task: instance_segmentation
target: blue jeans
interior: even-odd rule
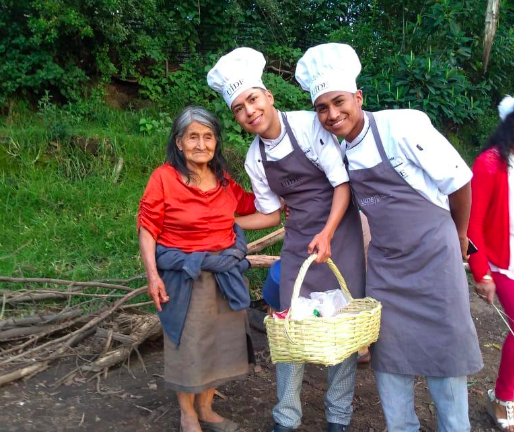
[[[414,376],[388,373],[375,371],[375,377],[385,417],[388,432],[419,432],[420,424],[414,408]],[[468,400],[467,377],[432,377],[426,376],[428,388],[436,406],[438,423],[438,432],[467,432],[471,430],[468,414]]]

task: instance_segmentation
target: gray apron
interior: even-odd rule
[[[334,190],[324,172],[316,167],[305,155],[292,132],[286,116],[282,114],[285,128],[294,149],[290,154],[278,161],[267,161],[263,141],[259,142],[262,161],[270,188],[274,193],[283,198],[291,213],[285,223],[286,233],[281,253],[280,296],[280,306],[282,310],[289,308],[295,280],[300,267],[308,256],[308,245],[316,234],[323,230],[330,213]],[[355,205],[351,202],[343,219],[337,229],[331,242],[331,257],[343,275],[354,298],[364,297],[365,277],[365,266],[363,248],[363,238],[359,212]],[[300,293],[304,297],[309,297],[310,293],[339,288],[336,279],[327,265],[314,263],[308,271]]]
[[[470,313],[468,284],[463,266],[457,231],[450,212],[430,202],[409,185],[394,168],[385,153],[373,114],[367,113],[372,131],[382,162],[372,168],[348,171],[352,190],[360,207],[368,218],[371,232],[371,241],[368,252],[366,295],[378,300],[383,304],[380,337],[372,349],[372,366],[375,371],[402,374],[446,377],[467,375],[478,372],[483,365],[476,332]]]

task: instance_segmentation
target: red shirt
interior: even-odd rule
[[[185,252],[204,251],[218,251],[232,246],[235,242],[235,234],[233,230],[234,219],[234,213],[241,215],[251,214],[255,212],[254,197],[253,193],[246,192],[225,172],[225,177],[229,183],[225,188],[218,182],[216,187],[205,192],[194,186],[186,185],[180,176],[179,172],[168,163],[154,170],[150,178],[140,203],[137,228],[143,227],[147,229],[155,239],[157,243],[169,247],[178,248]]]
[[[478,252],[469,256],[470,268],[476,281],[481,281],[483,277],[489,270],[489,262],[502,269],[508,269],[510,261],[509,208],[508,169],[507,165],[501,158],[498,150],[493,148],[485,151],[477,158],[473,166],[473,177],[471,181],[472,191],[472,202],[470,219],[468,231],[468,236],[478,248]]]

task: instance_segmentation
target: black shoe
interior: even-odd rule
[[[275,424],[271,430],[268,431],[270,432],[293,432],[297,429],[288,428],[281,425],[275,423]]]
[[[328,424],[329,426],[327,430],[327,432],[350,432],[349,426],[347,425],[340,424],[336,423],[331,423],[329,422]]]

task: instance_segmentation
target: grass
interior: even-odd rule
[[[0,276],[51,277],[76,280],[94,280],[110,278],[126,278],[144,272],[139,256],[136,228],[138,204],[151,172],[163,162],[167,135],[166,130],[155,130],[146,135],[139,132],[139,120],[143,117],[159,117],[150,108],[139,112],[111,109],[102,104],[93,104],[89,107],[69,106],[61,109],[47,101],[37,114],[20,105],[14,107],[9,116],[0,118],[0,262]],[[266,275],[266,270],[254,269],[249,274],[254,298],[260,296],[258,289]],[[249,187],[242,164],[233,168],[235,177]],[[262,236],[266,232],[248,232],[249,242]],[[121,157],[124,167],[116,179],[115,168]],[[280,254],[280,246],[275,246],[265,252],[271,254]],[[243,155],[236,155],[230,158],[243,162]]]

